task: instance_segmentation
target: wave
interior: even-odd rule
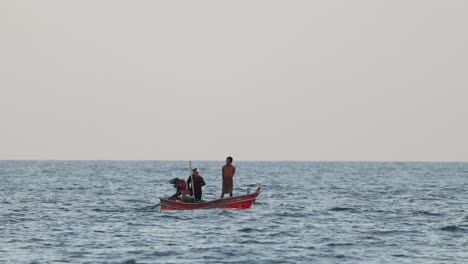
[[[450,226],[446,226],[439,229],[443,231],[456,232],[465,231],[467,230],[463,228],[455,225],[448,225]]]
[[[392,254],[392,256],[402,258],[407,258],[410,256],[403,254]]]
[[[423,211],[425,210],[421,211],[417,211],[413,213],[416,215],[420,215],[433,216],[441,216],[444,214],[440,213],[435,213],[427,211]]]
[[[240,229],[237,231],[246,233],[259,232],[263,232],[266,230],[264,229],[248,228],[244,228]]]
[[[354,208],[342,207],[334,207],[330,209],[329,210],[329,211],[333,211],[337,212],[344,211],[353,212],[357,212],[358,210]]]
[[[306,213],[301,213],[303,212],[294,213],[285,212],[281,213],[274,214],[275,216],[284,217],[302,218],[306,217],[309,215]]]
[[[268,245],[283,244],[280,242],[278,242],[270,240],[264,240],[250,239],[248,240],[240,241],[241,244],[253,244],[264,245]]]
[[[136,260],[132,259],[128,259],[130,260],[127,260],[121,263],[124,264],[137,264]]]
[[[333,247],[337,247],[348,246],[352,246],[357,244],[351,243],[329,243],[325,245],[328,245],[326,246]]]
[[[90,211],[97,212],[114,213],[118,213],[131,212],[134,210],[130,208],[118,208],[114,209],[110,208],[92,208],[94,209],[90,209]]]
[[[181,254],[179,253],[175,250],[171,251],[155,251],[150,255],[160,257],[173,256]]]
[[[419,233],[419,231],[413,230],[375,230],[370,232],[373,234],[380,235],[386,235],[403,234],[414,234]]]

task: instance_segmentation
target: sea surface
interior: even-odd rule
[[[261,185],[263,191],[250,210],[220,209],[185,211],[160,211],[158,197],[172,195],[175,189],[167,182],[174,177],[187,177],[189,173],[188,161],[0,161],[0,263],[468,263],[468,163],[338,162],[234,162],[236,169],[234,195],[242,195]],[[206,201],[220,196],[221,188],[221,169],[224,161],[192,161],[193,166],[198,167],[207,184],[204,188],[203,196]]]

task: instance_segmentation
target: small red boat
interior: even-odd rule
[[[210,201],[204,201],[197,203],[182,202],[177,200],[170,200],[167,198],[160,198],[160,206],[161,210],[184,210],[205,209],[220,208],[241,209],[245,209],[250,208],[255,201],[256,197],[261,193],[260,188],[258,188],[254,193],[240,196],[218,199]]]

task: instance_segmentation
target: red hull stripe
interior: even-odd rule
[[[213,205],[209,206],[203,206],[203,204],[191,204],[192,206],[181,207],[180,205],[174,206],[173,203],[166,203],[161,200],[161,206],[163,206],[175,209],[202,209],[223,208],[250,208],[255,198],[251,199],[245,200],[238,202],[234,202],[218,204]],[[231,206],[233,205],[240,205],[238,206]],[[249,207],[244,207],[247,206]]]
[[[243,209],[250,208],[255,200],[259,193],[255,193],[253,194],[216,200],[200,203],[186,203],[169,200],[165,198],[160,198],[161,206],[161,210],[188,210],[201,209],[224,208],[234,208]]]

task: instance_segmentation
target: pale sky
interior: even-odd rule
[[[461,161],[468,161],[468,0],[318,1],[118,1],[114,0],[100,1],[40,1],[2,0],[0,7],[0,159],[90,159],[223,160],[230,154],[237,160]]]

